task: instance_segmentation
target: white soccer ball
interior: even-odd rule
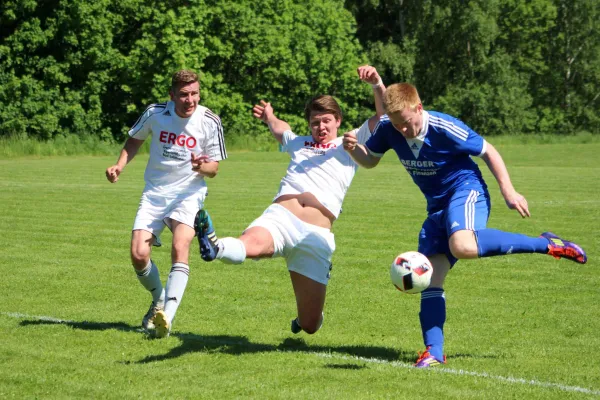
[[[431,263],[425,255],[415,251],[411,251],[400,254],[396,257],[391,266],[390,273],[391,281],[397,289],[405,293],[414,294],[419,293],[429,287],[433,271]]]

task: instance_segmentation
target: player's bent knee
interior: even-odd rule
[[[449,243],[449,247],[450,251],[455,258],[460,259],[470,259],[478,257],[478,253],[477,242],[474,235],[472,231],[461,230],[454,233],[450,238]]]
[[[319,323],[313,324],[307,326],[301,325],[304,332],[305,332],[308,334],[313,334],[317,332],[320,328],[321,326],[320,321]]]
[[[470,259],[478,257],[478,252],[476,243],[451,243],[450,247],[450,251],[455,258],[460,259]]]
[[[131,248],[131,259],[133,266],[137,269],[141,268],[141,269],[145,268],[150,259],[150,250],[146,248]]]
[[[323,323],[323,314],[322,314],[317,318],[313,318],[305,320],[307,321],[301,320],[299,325],[303,328],[301,329],[308,334],[313,334],[317,332],[321,327]]]

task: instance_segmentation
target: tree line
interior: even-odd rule
[[[483,135],[545,133],[570,134],[580,132],[600,133],[600,33],[597,27],[600,16],[600,2],[593,0],[266,0],[259,3],[245,0],[4,0],[0,6],[0,136],[47,139],[60,135],[93,135],[105,140],[122,142],[128,129],[149,103],[167,100],[171,73],[184,67],[200,72],[202,103],[220,115],[228,137],[265,135],[266,130],[252,120],[251,106],[260,99],[271,101],[277,113],[299,131],[307,128],[301,117],[305,102],[317,94],[332,94],[339,100],[345,114],[345,127],[354,126],[370,115],[373,109],[371,89],[356,78],[356,66],[368,63],[377,67],[386,84],[405,81],[416,84],[426,109],[434,109],[456,115]]]

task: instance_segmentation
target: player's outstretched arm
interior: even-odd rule
[[[505,164],[499,152],[489,143],[487,143],[487,149],[485,154],[481,157],[487,165],[494,176],[499,185],[501,193],[504,198],[508,208],[517,210],[523,218],[530,216],[527,200],[515,190],[510,179],[510,177]]]
[[[368,83],[372,86],[373,90],[376,112],[376,116],[371,119],[377,122],[381,116],[385,114],[385,109],[383,105],[383,96],[385,92],[386,88],[382,81],[382,80],[375,67],[369,65],[366,65],[358,67],[357,72],[361,80]]]
[[[142,140],[132,138],[128,138],[124,145],[116,164],[115,164],[108,168],[105,173],[107,178],[109,182],[113,183],[117,182],[121,173],[124,168],[135,156],[139,150],[142,145],[144,141]]]
[[[359,144],[356,134],[356,130],[344,133],[343,138],[343,145],[344,149],[348,152],[354,161],[359,165],[365,168],[372,168],[378,165],[380,158],[372,155],[364,145]]]
[[[253,116],[261,120],[267,124],[271,132],[277,141],[282,144],[283,133],[288,130],[292,130],[288,123],[284,121],[277,118],[274,114],[273,108],[270,103],[261,100],[260,104],[256,104],[253,108]]]

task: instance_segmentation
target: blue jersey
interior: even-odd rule
[[[382,117],[372,137],[366,142],[366,146],[373,155],[380,157],[388,150],[393,149],[396,153],[400,161],[424,195],[427,201],[427,209],[429,213],[439,211],[447,206],[453,193],[460,189],[472,189],[487,192],[487,188],[477,164],[472,160],[470,156],[481,156],[485,151],[486,143],[484,139],[461,121],[448,115],[433,111],[427,112],[423,110],[423,128],[417,137],[412,139],[406,139],[393,126],[386,114]]]

